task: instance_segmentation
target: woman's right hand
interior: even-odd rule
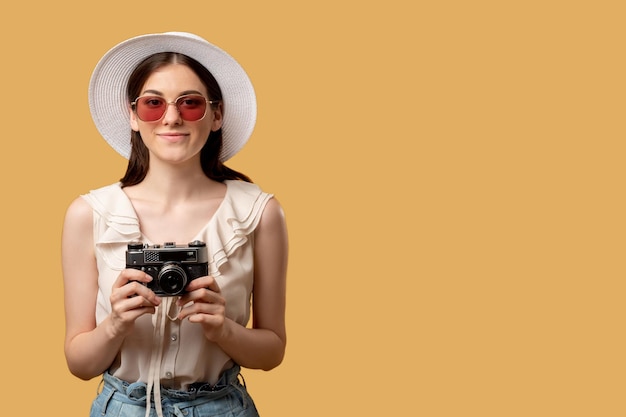
[[[110,317],[115,336],[124,335],[128,334],[132,329],[136,319],[145,314],[153,314],[156,308],[161,302],[161,298],[145,285],[153,279],[151,276],[137,269],[124,269],[119,275],[113,285],[110,300],[112,310]]]

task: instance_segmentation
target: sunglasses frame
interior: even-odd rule
[[[163,119],[167,111],[169,105],[174,105],[178,113],[183,120],[190,122],[199,121],[203,119],[206,115],[208,107],[212,105],[220,102],[220,100],[210,100],[200,94],[183,94],[171,102],[167,102],[163,97],[156,95],[145,95],[137,97],[131,104],[131,108],[140,121],[149,123],[152,122],[157,122]],[[137,106],[138,100],[143,98],[156,98],[165,101],[165,109],[162,114],[158,119],[152,120],[143,120],[139,115],[137,110]],[[186,97],[202,97],[209,106],[205,107],[204,114],[199,118],[195,120],[188,120],[184,118],[180,110],[178,101]]]

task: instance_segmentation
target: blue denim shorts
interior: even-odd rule
[[[259,416],[255,405],[246,388],[245,383],[239,379],[240,367],[237,365],[224,372],[216,385],[212,386],[208,384],[194,384],[186,391],[174,390],[161,388],[161,408],[165,417],[213,417],[222,416],[255,417]],[[145,417],[147,386],[142,382],[129,383],[105,373],[103,377],[102,389],[92,403],[90,417]],[[151,405],[150,417],[156,417],[157,415],[153,399]]]

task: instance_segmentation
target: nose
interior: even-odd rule
[[[177,106],[175,102],[167,103],[166,109],[162,121],[165,124],[178,124],[182,122],[182,117],[181,119],[180,113]]]

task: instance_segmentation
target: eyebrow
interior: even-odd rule
[[[205,95],[196,90],[185,90],[178,95],[178,97],[189,94],[198,94],[202,96],[204,96]],[[155,90],[146,90],[141,94],[143,95],[148,94],[152,94],[160,96],[163,96],[163,93],[159,91]]]

